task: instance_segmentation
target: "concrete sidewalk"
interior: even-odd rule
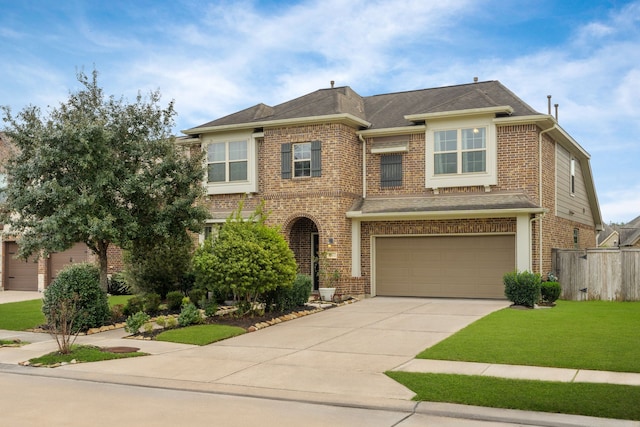
[[[110,383],[320,403],[333,405],[405,411],[411,413],[426,411],[468,411],[470,407],[444,406],[427,402],[417,403],[412,401],[413,393],[383,374],[391,370],[501,376],[512,378],[546,379],[574,381],[612,382],[637,385],[637,374],[604,373],[529,367],[465,363],[414,359],[415,355],[425,348],[435,344],[480,318],[509,305],[507,301],[406,298],[386,298],[376,297],[279,324],[254,332],[202,347],[151,341],[123,339],[126,333],[120,330],[80,337],[77,342],[102,346],[135,346],[153,356],[63,366],[55,369],[41,369],[17,366],[19,362],[56,350],[55,341],[47,335],[0,331],[0,338],[7,339],[14,337],[33,343],[19,348],[0,348],[0,370],[23,374],[69,378]],[[563,418],[563,425],[640,425],[600,419],[587,423],[583,418]],[[498,409],[476,408],[478,414],[493,411],[490,419],[498,419],[507,412]]]
[[[16,302],[39,299],[43,299],[43,293],[36,291],[16,291],[8,290],[6,291],[0,291],[0,304]]]

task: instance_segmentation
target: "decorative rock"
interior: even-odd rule
[[[254,332],[258,330],[255,326],[250,326],[247,330],[247,332]]]

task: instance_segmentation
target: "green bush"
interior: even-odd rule
[[[561,287],[560,283],[553,281],[546,282],[541,282],[541,302],[549,304],[553,303],[560,297],[561,291]]]
[[[115,323],[116,322],[120,322],[124,315],[124,305],[122,304],[114,304],[110,309],[110,313],[111,321]]]
[[[158,313],[160,306],[161,302],[161,298],[159,294],[155,293],[149,293],[144,296],[144,311],[149,314],[154,314]]]
[[[189,300],[199,308],[204,308],[207,299],[206,296],[206,291],[202,289],[198,288],[193,288],[189,293]]]
[[[142,326],[147,323],[150,319],[149,315],[141,311],[140,311],[128,317],[126,321],[125,331],[132,334],[137,334]]]
[[[296,307],[302,306],[308,302],[312,286],[311,277],[307,275],[298,274],[292,286],[280,286],[275,289],[264,294],[262,300],[265,304],[265,311],[270,312],[282,312],[290,310]]]
[[[252,214],[248,220],[242,216],[242,202],[239,207],[227,220],[215,240],[208,239],[196,252],[193,258],[193,265],[197,288],[205,288],[214,292],[215,296],[232,294],[237,301],[250,309],[254,307],[254,303],[261,300],[264,294],[281,286],[288,286],[295,280],[297,267],[293,253],[277,227],[267,226],[265,223],[267,216],[262,203]]]
[[[108,282],[108,286],[107,293],[111,295],[131,295],[131,289],[127,282],[123,273],[113,273],[111,277]]]
[[[123,311],[125,316],[129,316],[144,310],[144,304],[145,302],[143,297],[139,295],[135,295],[128,300],[125,306]]]
[[[516,305],[521,305],[533,308],[532,307],[540,300],[541,290],[541,279],[540,275],[527,271],[515,272],[508,273],[503,276],[503,280],[505,287],[505,296]]]
[[[45,291],[42,311],[48,321],[53,309],[60,306],[60,301],[69,300],[75,300],[75,308],[77,316],[73,323],[73,332],[89,330],[89,328],[100,327],[110,320],[111,312],[109,307],[106,292],[100,287],[99,272],[98,267],[92,264],[85,263],[72,264],[63,269]]]
[[[182,292],[178,291],[172,291],[167,293],[166,299],[167,303],[167,308],[171,311],[175,311],[180,309],[182,304],[182,300],[184,296]]]
[[[138,243],[124,254],[126,276],[133,289],[140,293],[158,293],[162,298],[166,298],[167,292],[185,289],[185,281],[188,277],[193,249],[193,243],[187,234],[178,235],[156,240],[148,244]]]
[[[197,307],[193,304],[189,303],[182,308],[181,312],[178,317],[178,324],[181,326],[188,326],[193,324],[197,324],[201,323],[202,319],[201,313]]]
[[[204,309],[205,313],[205,316],[210,317],[215,316],[218,310],[218,303],[214,300],[208,300],[205,305]]]

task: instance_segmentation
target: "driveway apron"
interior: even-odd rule
[[[413,397],[412,392],[385,376],[384,372],[406,363],[422,350],[433,345],[489,313],[508,306],[508,301],[376,297],[335,308],[206,346],[182,348],[147,357],[64,366],[56,369],[91,375],[111,375],[141,382],[151,379],[166,380],[178,387],[185,382],[200,389],[224,390],[275,397],[308,396],[333,401],[361,399],[365,401],[377,398],[407,400]]]

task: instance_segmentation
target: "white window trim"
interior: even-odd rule
[[[492,117],[485,117],[481,118],[474,118],[431,121],[427,124],[426,137],[426,160],[425,187],[434,189],[452,187],[475,186],[488,186],[497,184],[497,139],[496,128],[492,121]],[[454,130],[474,127],[481,127],[486,129],[486,172],[463,173],[443,175],[435,175],[434,148],[434,133],[439,131]]]
[[[203,136],[202,148],[205,154],[205,161],[203,184],[208,195],[222,194],[255,193],[258,191],[257,156],[258,156],[257,139],[262,134],[255,134],[244,132],[235,132],[222,135],[208,136]],[[206,154],[208,145],[216,143],[247,140],[247,180],[243,181],[223,182],[208,182],[207,172],[208,173]]]

